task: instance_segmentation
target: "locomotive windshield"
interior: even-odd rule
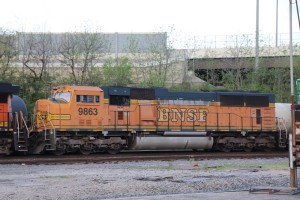
[[[71,92],[58,92],[56,93],[55,94],[53,100],[59,102],[69,102],[71,98]]]

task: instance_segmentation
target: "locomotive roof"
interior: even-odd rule
[[[220,101],[221,96],[252,97],[266,97],[270,103],[275,103],[275,95],[267,93],[256,92],[246,91],[220,91],[202,92],[180,91],[170,91],[166,88],[151,88],[131,87],[109,86],[102,86],[104,93],[104,97],[107,98],[112,95],[123,96],[130,96],[131,99],[140,99],[149,100],[153,99],[166,100],[191,100],[214,101]]]
[[[0,93],[15,94],[17,94],[19,91],[20,87],[18,85],[14,85],[10,83],[4,82],[0,82]]]

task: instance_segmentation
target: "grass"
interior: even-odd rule
[[[193,157],[195,156],[189,156],[187,160],[187,162],[190,164],[181,166],[176,164],[171,161],[169,161],[166,165],[158,166],[147,167],[143,166],[133,167],[136,169],[144,170],[144,169],[161,170],[203,170],[208,171],[212,170],[217,171],[234,170],[245,169],[287,169],[289,168],[289,164],[288,162],[284,163],[278,163],[258,164],[242,164],[244,163],[236,164],[228,164],[211,166],[206,162],[202,160],[198,160]]]
[[[223,165],[212,167],[208,167],[205,169],[215,169],[219,171],[227,170],[242,169],[262,168],[265,169],[282,169],[290,167],[288,163],[273,163],[271,164],[259,164],[255,165],[251,164],[246,165],[244,164],[237,165],[229,164]]]

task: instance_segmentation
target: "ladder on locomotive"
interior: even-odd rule
[[[14,146],[14,150],[17,151],[27,152],[28,150],[28,146],[29,130],[27,126],[26,121],[24,117],[22,112],[18,113],[16,111],[13,115],[13,132]]]
[[[278,147],[281,148],[285,148],[287,147],[288,137],[288,133],[287,128],[285,122],[286,121],[282,118],[277,118],[277,123],[276,121],[278,133]]]
[[[44,134],[45,150],[56,150],[56,132],[55,128],[52,123],[51,120],[45,119],[42,118],[41,115],[36,116],[39,118],[43,125],[44,129]],[[50,130],[47,130],[47,128],[50,124],[51,128]]]

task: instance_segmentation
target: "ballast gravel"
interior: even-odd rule
[[[247,159],[203,160],[197,161],[191,158],[186,160],[166,161],[117,162],[109,163],[79,164],[34,165],[0,165],[0,192],[2,200],[19,199],[36,200],[34,199],[88,200],[126,197],[138,197],[155,195],[187,193],[210,192],[243,191],[255,187],[289,187],[290,177],[290,172],[287,158],[265,159]]]

